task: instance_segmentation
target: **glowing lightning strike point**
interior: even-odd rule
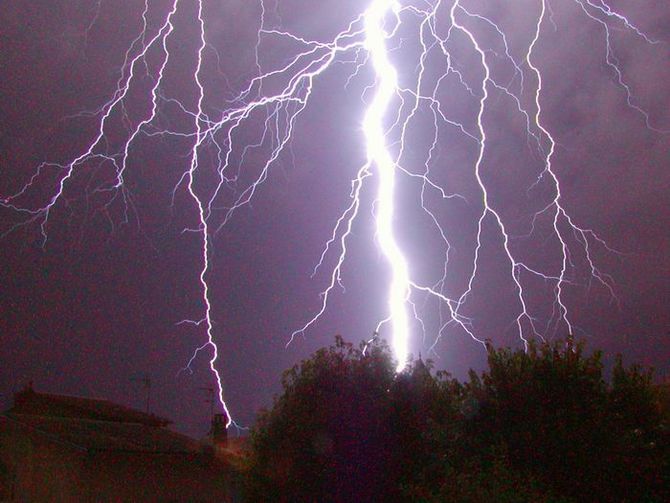
[[[391,100],[398,89],[396,72],[388,57],[385,43],[384,18],[392,9],[395,13],[398,7],[395,2],[387,0],[375,0],[365,13],[365,45],[370,54],[378,83],[377,92],[365,115],[363,127],[367,143],[368,164],[376,166],[379,177],[378,202],[378,211],[376,217],[376,227],[379,244],[391,267],[392,275],[388,301],[390,322],[392,327],[392,346],[397,362],[397,372],[405,367],[408,356],[408,340],[409,336],[408,317],[406,304],[410,294],[410,283],[407,262],[396,241],[393,230],[395,173],[396,167],[386,146],[383,124],[383,118]]]

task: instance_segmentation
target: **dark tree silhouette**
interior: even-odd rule
[[[465,421],[465,434],[459,448],[457,474],[484,472],[483,481],[502,490],[518,486],[537,489],[546,501],[623,502],[670,501],[668,490],[668,426],[661,409],[658,388],[652,385],[651,373],[636,366],[626,369],[619,358],[614,368],[611,385],[604,380],[600,352],[585,356],[582,346],[557,342],[553,344],[530,345],[527,352],[489,348],[489,370],[480,377],[473,373],[465,389],[465,402],[470,410]],[[510,499],[516,501],[542,500],[536,496],[528,499]]]
[[[394,380],[394,365],[387,351],[380,345],[372,345],[365,353],[337,337],[335,345],[318,351],[314,356],[285,372],[282,379],[283,393],[276,399],[272,410],[261,413],[252,435],[253,455],[251,461],[247,496],[250,501],[373,501],[375,495],[384,490],[386,477],[391,467],[392,451],[389,390]]]
[[[379,342],[357,348],[337,337],[334,345],[319,351],[283,374],[283,391],[270,410],[262,412],[252,434],[252,451],[247,472],[246,496],[249,501],[323,502],[446,501],[473,502],[669,502],[670,453],[667,416],[662,412],[659,388],[652,384],[651,373],[636,366],[627,368],[617,359],[610,384],[604,379],[600,353],[585,354],[582,346],[562,343],[529,345],[527,352],[489,348],[489,370],[481,375],[471,372],[470,380],[462,385],[445,373],[433,373],[430,362],[414,361],[398,375],[388,347]]]

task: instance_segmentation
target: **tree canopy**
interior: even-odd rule
[[[561,343],[530,345],[525,352],[489,347],[487,371],[480,375],[472,371],[469,380],[462,384],[444,372],[434,372],[430,361],[414,360],[399,375],[387,345],[378,341],[356,347],[337,336],[335,344],[320,351],[283,374],[282,391],[271,408],[261,413],[251,435],[252,451],[247,472],[246,496],[251,501],[470,501],[546,502],[595,501],[669,501],[670,447],[667,416],[662,410],[658,388],[653,385],[651,373],[636,366],[626,368],[618,358],[609,383],[604,377],[600,353],[585,354],[582,346]]]

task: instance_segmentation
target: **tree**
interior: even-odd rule
[[[374,343],[364,351],[344,342],[341,337],[337,337],[335,345],[318,351],[314,356],[285,372],[282,379],[283,393],[277,398],[271,410],[262,412],[252,433],[251,440],[253,453],[250,464],[247,496],[250,501],[266,500],[299,502],[304,501],[356,501],[375,500],[374,495],[386,488],[385,479],[388,473],[393,446],[388,418],[390,409],[389,391],[394,379],[394,364],[386,347]]]
[[[476,458],[485,469],[498,462],[502,451],[513,473],[526,473],[549,492],[578,501],[668,501],[668,489],[663,464],[667,467],[668,437],[664,429],[658,394],[651,382],[651,374],[635,366],[625,369],[620,358],[613,371],[612,384],[604,380],[600,352],[585,356],[582,346],[557,342],[553,344],[530,345],[526,352],[489,348],[489,370],[480,377],[473,373],[465,391],[469,398],[476,406],[476,411],[466,423],[466,435],[461,446],[461,459]]]
[[[414,499],[425,499],[429,493],[425,489],[435,488],[443,478],[444,467],[450,463],[455,445],[459,443],[463,434],[461,406],[463,391],[462,385],[445,372],[432,373],[432,362],[420,360],[411,363],[405,372],[397,376],[391,389],[391,421],[397,449],[394,484],[397,486],[403,501],[410,497]]]
[[[589,502],[669,502],[670,446],[667,415],[662,412],[658,388],[652,385],[651,373],[636,366],[626,368],[618,358],[609,383],[604,379],[600,353],[585,354],[583,346],[561,343],[529,345],[526,351],[488,348],[488,370],[481,375],[471,371],[469,382],[461,384],[443,372],[433,373],[431,362],[413,361],[399,375],[388,347],[380,342],[354,347],[338,336],[333,346],[319,351],[283,374],[283,390],[270,409],[262,412],[252,432],[246,496],[251,501],[335,501],[350,502],[367,501],[542,502],[546,503]]]
[[[248,474],[247,497],[251,502],[270,498],[274,501],[394,501],[399,499],[402,487],[412,485],[417,472],[427,480],[431,471],[421,467],[440,465],[442,460],[431,432],[448,430],[446,423],[454,417],[457,407],[451,393],[457,394],[461,386],[444,374],[434,377],[430,371],[430,365],[420,361],[409,364],[405,372],[396,375],[395,364],[387,346],[379,341],[355,348],[338,336],[334,346],[317,351],[313,357],[300,363],[285,373],[282,380],[283,392],[275,401],[271,410],[262,412],[251,435],[252,453]]]

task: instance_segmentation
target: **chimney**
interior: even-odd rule
[[[221,413],[213,415],[210,433],[212,438],[212,442],[215,450],[224,449],[227,445],[227,430],[226,426],[228,421],[228,416],[224,413]]]

